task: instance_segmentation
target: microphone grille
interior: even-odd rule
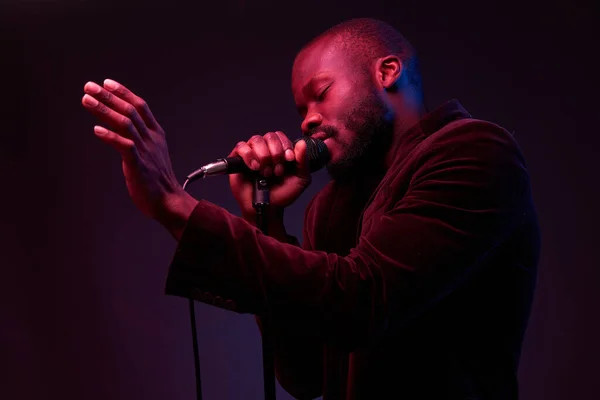
[[[311,173],[318,171],[328,163],[330,159],[330,154],[325,143],[321,140],[308,137],[302,137],[295,140],[294,145],[301,140],[305,142],[307,146],[307,152],[309,160],[309,168]]]

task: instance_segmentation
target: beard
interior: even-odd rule
[[[338,183],[343,184],[359,180],[368,176],[382,172],[384,168],[385,156],[391,145],[393,134],[393,118],[388,108],[380,97],[375,92],[369,92],[358,104],[347,113],[344,119],[346,128],[356,134],[351,143],[342,143],[343,155],[337,162],[330,162],[327,166],[327,170],[331,178]],[[321,127],[321,130],[336,130],[331,127]]]

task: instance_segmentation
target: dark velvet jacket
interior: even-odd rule
[[[244,220],[202,199],[194,210],[184,230],[168,274],[166,293],[194,299],[242,313],[270,314],[274,324],[277,378],[284,388],[299,399],[323,396],[325,400],[376,399],[517,399],[516,371],[534,289],[539,248],[539,228],[531,197],[529,177],[521,151],[509,132],[490,122],[474,119],[455,101],[450,101],[427,115],[404,134],[394,148],[395,160],[382,178],[342,185],[331,182],[311,200],[306,211],[302,246],[292,240],[285,244],[264,234]]]

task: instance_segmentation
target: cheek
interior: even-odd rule
[[[336,91],[331,96],[325,104],[327,108],[324,110],[325,118],[324,124],[334,126],[338,133],[332,138],[325,139],[325,142],[329,149],[333,160],[339,159],[350,146],[357,134],[350,128],[353,115],[356,111],[361,97],[354,87],[346,85],[344,87],[338,86]]]
[[[341,126],[336,137],[333,138],[336,144],[342,147],[348,147],[349,145],[352,141],[355,136],[354,132],[350,132],[345,126]]]
[[[358,94],[353,87],[343,83],[338,83],[334,90],[330,90],[330,96],[325,103],[327,110],[332,122],[334,122],[340,130],[345,125],[348,115],[355,107],[358,102],[357,96]]]

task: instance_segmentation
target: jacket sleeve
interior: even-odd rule
[[[242,219],[207,201],[200,201],[188,221],[169,271],[166,287],[167,294],[190,297],[203,301],[220,298],[215,304],[230,304],[229,308],[241,313],[262,314],[268,310],[275,315],[285,315],[292,319],[306,319],[318,322],[315,327],[334,343],[352,349],[385,332],[389,317],[403,319],[416,315],[449,293],[467,277],[484,257],[512,233],[528,209],[529,180],[521,154],[514,140],[506,131],[468,129],[436,138],[415,162],[415,171],[408,187],[389,183],[390,196],[395,200],[380,213],[365,214],[359,243],[345,256],[304,249],[269,238]]]

